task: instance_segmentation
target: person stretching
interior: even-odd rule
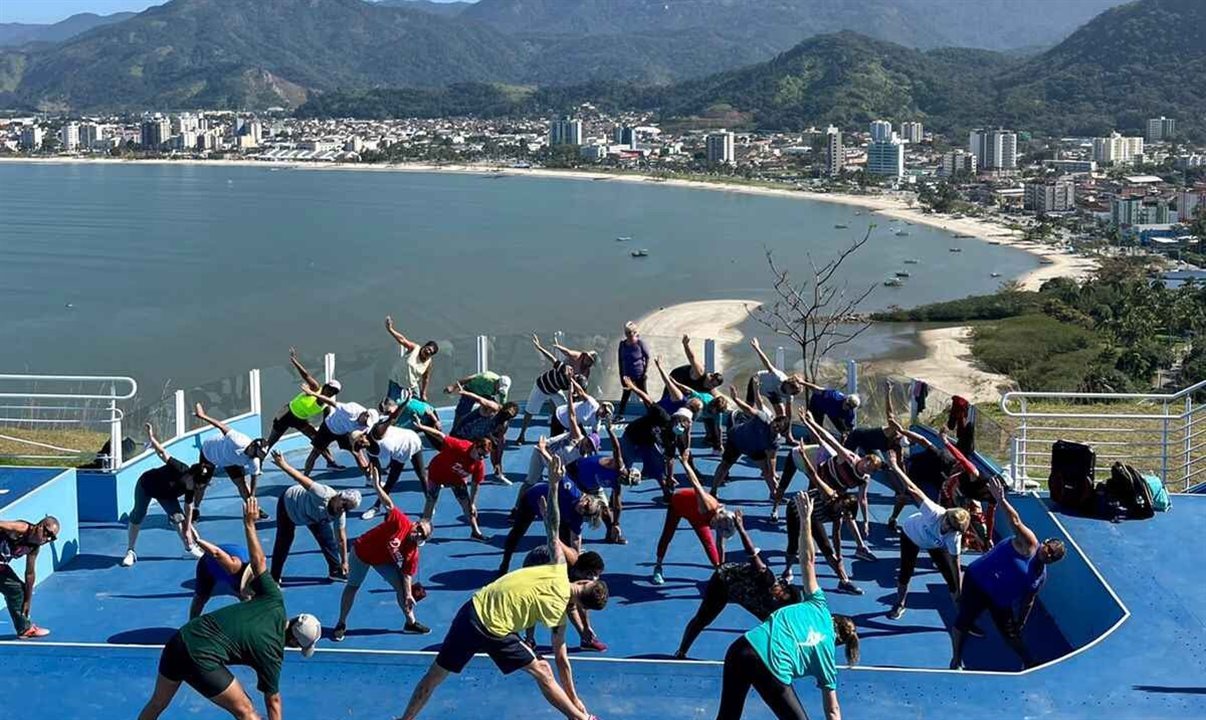
[[[576,381],[572,381],[569,393],[573,395],[578,424],[585,432],[596,432],[599,425],[611,419],[614,413],[614,405],[608,401],[601,402],[589,394],[583,386]],[[569,403],[563,403],[556,406],[550,418],[550,430],[549,435],[553,436],[565,431],[569,426]]]
[[[367,409],[356,402],[342,403],[302,385],[302,392],[330,410],[312,440],[312,447],[303,467],[303,473],[307,475],[311,474],[315,463],[320,454],[325,453],[333,441],[338,447],[350,453],[358,468],[368,481],[369,475],[369,464],[361,451],[354,447],[351,434],[358,431],[362,432],[379,421],[380,415],[377,410]]]
[[[36,523],[20,520],[0,520],[0,591],[3,595],[18,640],[41,638],[49,635],[50,631],[33,623],[30,617],[36,577],[36,564],[41,547],[56,540],[61,528],[59,521],[54,516],[47,516]],[[11,561],[25,557],[24,579],[19,579],[11,567]]]
[[[189,610],[189,620],[194,619],[202,614],[205,606],[214,594],[233,596],[240,601],[250,600],[254,595],[248,586],[252,577],[247,546],[232,543],[214,544],[201,538],[194,527],[191,540],[203,553],[196,563],[194,591]]]
[[[387,495],[394,489],[408,461],[413,461],[415,472],[422,486],[427,486],[427,471],[421,454],[422,440],[415,431],[392,425],[392,415],[374,425],[365,433],[357,438],[357,442],[363,444],[365,450],[371,459],[375,461],[370,463],[370,474],[374,489],[380,482],[380,475],[383,470],[388,473],[384,488]],[[379,497],[374,504],[360,516],[364,520],[372,520],[383,506]]]
[[[800,417],[806,427],[818,441],[828,456],[824,461],[817,464],[818,477],[838,491],[857,491],[864,524],[860,527],[855,518],[851,518],[848,523],[856,542],[856,557],[872,562],[878,559],[867,547],[864,540],[870,533],[869,503],[868,492],[871,475],[881,469],[883,463],[877,455],[861,456],[843,447],[833,435],[810,417],[808,412],[801,412]],[[841,555],[840,535],[835,540],[835,551]]]
[[[619,342],[617,363],[622,386],[624,377],[630,378],[635,386],[643,391],[647,391],[647,376],[649,363],[651,355],[648,346],[640,336],[638,327],[634,322],[628,321],[624,327],[624,338]],[[621,418],[625,411],[632,391],[625,388],[622,393],[618,410],[618,414]]]
[[[602,556],[592,551],[580,552],[562,542],[561,546],[566,558],[567,571],[571,582],[582,580],[599,580],[605,568]],[[608,646],[600,640],[590,624],[588,611],[579,605],[571,604],[567,612],[567,618],[578,633],[580,640],[579,648],[585,651],[606,652]],[[535,547],[526,554],[522,566],[525,568],[549,564],[548,546],[543,544]],[[528,628],[525,634],[525,642],[531,647],[536,648],[535,626]]]
[[[560,521],[559,502],[546,503],[542,509],[550,561],[545,565],[519,569],[482,588],[460,608],[452,623],[436,658],[416,687],[400,720],[415,720],[437,687],[452,673],[459,674],[476,653],[487,653],[504,675],[523,670],[533,677],[548,703],[570,720],[594,720],[575,689],[565,636],[566,615],[571,604],[589,610],[601,610],[607,605],[608,589],[603,580],[570,580],[566,567],[566,557],[558,540]],[[561,684],[557,682],[548,663],[521,639],[519,633],[540,622],[553,630],[552,647]],[[549,475],[559,484],[565,471],[555,458]]]
[[[297,484],[287,488],[279,497],[277,508],[277,529],[272,553],[271,572],[272,578],[279,583],[294,540],[297,526],[304,526],[310,531],[322,552],[328,567],[328,579],[336,581],[347,580],[349,568],[346,528],[347,514],[359,507],[362,498],[359,490],[347,489],[338,491],[324,484],[316,482],[291,466],[279,451],[273,451],[272,461]]]
[[[1021,658],[1025,668],[1034,666],[1034,661],[1020,636],[1040,591],[1047,578],[1047,566],[1063,559],[1066,551],[1063,542],[1057,539],[1048,539],[1040,543],[1005,497],[1004,488],[999,479],[993,478],[988,487],[998,505],[1005,513],[1015,535],[1003,540],[968,566],[963,578],[954,625],[951,632],[952,652],[951,669],[963,669],[963,648],[967,635],[974,631],[975,620],[985,610],[989,611],[995,624],[1009,646]]]
[[[813,542],[820,550],[838,578],[837,592],[854,595],[862,595],[863,591],[851,581],[839,552],[835,550],[839,542],[841,524],[850,520],[858,511],[857,497],[849,493],[839,493],[822,481],[807,452],[801,454],[803,467],[812,479],[808,492],[814,503],[814,508],[811,517]],[[787,512],[787,534],[786,565],[781,577],[786,582],[792,581],[792,569],[798,550],[798,541],[801,519],[794,504],[789,501]],[[833,542],[826,533],[825,523],[831,523]]]
[[[747,387],[747,402],[753,405],[752,393],[760,393],[769,402],[777,415],[792,417],[794,398],[805,390],[805,382],[799,374],[789,374],[775,367],[762,349],[758,339],[754,338],[749,342],[765,369],[751,377]]]
[[[657,481],[667,496],[673,491],[674,485],[671,475],[672,463],[675,453],[688,447],[693,416],[687,408],[681,408],[672,414],[656,402],[643,390],[636,386],[627,378],[624,386],[632,391],[645,405],[645,414],[628,424],[621,439],[623,455],[632,463],[640,462],[643,475]]]
[[[512,484],[505,474],[503,466],[503,453],[506,441],[506,434],[511,422],[517,417],[519,410],[518,405],[513,402],[500,403],[489,397],[472,392],[458,383],[452,386],[450,392],[460,395],[458,410],[464,401],[469,401],[471,407],[454,422],[450,435],[472,441],[489,437],[494,443],[490,458],[494,477],[500,483],[508,486]]]
[[[686,519],[696,534],[714,571],[724,562],[724,540],[735,532],[734,515],[712,495],[703,488],[690,461],[689,451],[684,451],[681,457],[685,472],[691,487],[677,490],[672,494],[667,505],[665,522],[657,545],[657,555],[651,583],[658,585],[664,584],[663,566],[664,558],[681,519]]]
[[[258,501],[252,496],[244,502],[243,523],[253,577],[247,586],[255,597],[249,601],[227,606],[189,621],[169,639],[161,654],[153,693],[137,720],[156,720],[167,708],[183,683],[187,683],[203,696],[239,720],[259,718],[256,711],[239,680],[229,670],[230,665],[249,665],[257,676],[257,688],[263,693],[268,720],[281,720],[283,716],[279,677],[286,647],[301,648],[303,658],[311,656],[321,635],[321,624],[313,615],[303,614],[288,620],[280,588],[267,572],[267,562],[254,527],[259,513]]]
[[[312,441],[318,430],[309,420],[322,417],[324,408],[315,398],[300,391],[286,405],[281,408],[273,419],[268,437],[265,443],[265,449],[269,452],[288,430],[296,430]],[[295,348],[291,347],[289,351],[289,359],[305,386],[314,391],[332,398],[336,397],[342,388],[340,382],[333,379],[328,383],[320,384],[297,359]],[[322,453],[328,469],[342,469],[341,465],[337,463],[328,448],[323,448]]]
[[[611,455],[593,454],[581,458],[567,467],[567,473],[582,492],[604,500],[604,491],[610,492],[610,502],[603,509],[603,521],[607,528],[606,542],[618,544],[627,544],[620,526],[622,488],[625,484],[636,485],[640,480],[640,469],[625,467],[622,444],[615,435],[612,423],[608,422],[605,426],[612,450]]]
[[[710,393],[724,385],[724,374],[717,372],[706,372],[704,365],[693,352],[689,335],[683,335],[682,343],[687,364],[675,367],[670,371],[669,376],[679,385],[701,393]],[[709,418],[704,421],[705,431],[705,439],[709,447],[715,450],[720,450],[722,446],[720,433],[719,418]],[[663,398],[667,395],[664,391]]]
[[[153,426],[148,422],[145,426],[150,444],[162,462],[162,466],[146,471],[139,476],[134,491],[134,505],[128,515],[128,546],[120,565],[124,567],[131,567],[137,560],[135,545],[152,499],[156,500],[168,516],[170,522],[180,535],[185,551],[199,558],[202,551],[193,544],[191,539],[192,511],[212,476],[206,475],[200,463],[190,466],[171,456],[155,436]],[[181,496],[185,498],[187,513],[182,509],[179,500]]]
[[[471,441],[448,436],[439,430],[416,422],[415,428],[440,444],[440,449],[429,465],[425,487],[426,500],[422,518],[431,523],[441,488],[450,487],[461,506],[471,530],[470,538],[481,541],[487,540],[478,525],[476,503],[476,497],[484,477],[484,459],[490,456],[493,443],[487,438]]]
[[[764,480],[767,484],[769,496],[773,499],[777,488],[776,461],[779,438],[788,436],[791,422],[787,416],[772,414],[771,410],[765,407],[756,392],[752,398],[752,405],[737,398],[735,388],[731,388],[733,402],[746,415],[746,419],[730,428],[725,441],[722,457],[712,480],[713,495],[725,483],[731,468],[743,455],[758,463],[761,467]],[[755,386],[758,380],[751,379]]]
[[[511,387],[511,377],[487,371],[460,378],[455,383],[444,388],[445,394],[454,394],[460,388],[475,396],[488,398],[494,403],[500,406],[506,405],[509,391]],[[472,410],[477,400],[463,393],[458,401],[454,411],[454,427],[461,422],[462,418]]]
[[[837,691],[836,645],[844,646],[847,662],[854,665],[859,659],[859,640],[853,620],[847,616],[833,615],[816,578],[811,526],[812,501],[805,492],[796,496],[797,511],[802,520],[799,537],[804,600],[773,611],[768,619],[731,644],[724,661],[721,697],[716,720],[741,720],[750,688],[755,690],[778,720],[807,720],[807,715],[792,685],[794,681],[808,677],[815,680],[822,695],[822,702],[827,720],[840,720],[841,714]]]
[[[533,333],[532,338],[535,349],[547,360],[552,363],[552,367],[539,376],[535,381],[524,409],[524,417],[516,443],[520,445],[525,443],[527,430],[533,417],[543,412],[545,406],[550,403],[557,405],[559,398],[568,393],[572,381],[578,380],[581,385],[586,385],[587,375],[583,368],[593,363],[589,354],[565,349],[570,362],[564,362],[543,347],[538,336]]]
[[[559,529],[561,541],[576,549],[580,549],[583,523],[588,521],[593,528],[598,526],[605,505],[598,496],[582,493],[570,478],[562,478],[557,483],[557,501],[561,508],[561,525]],[[564,464],[559,457],[550,454],[542,437],[536,449],[550,469],[550,481],[537,483],[526,490],[520,499],[514,519],[514,523],[507,536],[498,573],[500,576],[508,572],[512,555],[534,520],[540,517],[541,499],[549,500],[550,489],[553,485],[552,470],[555,459],[558,468],[564,468]]]
[[[402,349],[402,356],[391,370],[387,394],[388,398],[400,402],[403,396],[403,391],[408,390],[410,395],[426,401],[429,397],[427,392],[430,381],[432,359],[439,351],[438,343],[430,340],[421,345],[410,340],[395,328],[391,316],[387,315],[385,319],[386,330]]]
[[[387,510],[382,523],[366,532],[354,541],[347,584],[342,593],[339,618],[333,630],[332,639],[337,642],[343,641],[346,633],[346,622],[357,594],[371,568],[394,588],[396,600],[406,619],[403,632],[409,634],[428,634],[430,629],[416,619],[415,605],[424,593],[414,580],[418,573],[419,549],[432,535],[431,522],[422,518],[416,523],[394,504],[378,478],[374,488],[380,505]]]
[[[827,417],[839,435],[844,436],[855,427],[856,411],[861,404],[861,397],[856,393],[847,394],[835,389],[828,389],[816,384],[804,381],[804,387],[812,392],[806,405],[808,413],[816,424],[823,424]]]
[[[571,392],[569,399],[570,412],[567,418],[570,430],[549,438],[541,437],[538,442],[543,450],[530,453],[528,471],[522,484],[516,494],[516,503],[511,514],[513,518],[523,496],[534,485],[540,481],[547,463],[546,457],[551,455],[559,458],[564,466],[568,466],[582,457],[590,455],[597,451],[599,444],[598,434],[585,434],[578,423],[574,397]]]
[[[253,439],[242,433],[234,430],[224,423],[207,415],[201,403],[195,403],[194,416],[218,430],[222,435],[202,441],[199,463],[204,467],[202,473],[212,476],[218,467],[223,468],[243,500],[255,495],[258,478],[262,471],[262,461],[267,455],[264,439]],[[269,515],[261,510],[261,520],[267,519]]]
[[[704,589],[702,602],[694,617],[688,622],[677,650],[673,656],[677,659],[686,659],[690,648],[701,632],[714,622],[729,603],[737,604],[763,622],[775,609],[802,600],[799,590],[788,582],[777,580],[774,574],[762,559],[759,552],[744,527],[743,514],[738,510],[734,515],[736,531],[749,557],[746,562],[731,562],[723,564],[715,570]]]
[[[896,602],[888,614],[888,619],[897,620],[904,615],[908,588],[920,550],[926,550],[947,584],[952,597],[957,598],[961,591],[960,562],[961,539],[970,522],[970,514],[962,508],[946,509],[934,502],[912,482],[900,466],[894,454],[888,453],[889,467],[905,490],[917,504],[920,511],[909,516],[901,523],[900,564]]]

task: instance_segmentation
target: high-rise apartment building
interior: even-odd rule
[[[872,142],[887,142],[892,137],[892,126],[891,122],[882,120],[875,120],[870,123],[870,134]]]
[[[866,172],[873,175],[893,177],[898,178],[904,175],[904,145],[892,134],[887,141],[870,143],[867,150]]]
[[[554,146],[559,145],[583,145],[583,124],[581,120],[565,117],[551,122],[549,134],[549,144]]]
[[[634,127],[627,126],[617,126],[613,132],[613,143],[629,149],[636,149],[638,142],[638,135]]]
[[[706,155],[708,163],[720,163],[731,164],[735,162],[735,153],[734,136],[732,132],[722,130],[715,133],[708,134],[706,138]]]
[[[924,133],[924,128],[921,122],[907,121],[900,124],[900,137],[904,140],[911,144],[917,144],[923,141]]]
[[[942,155],[939,174],[946,177],[950,177],[959,174],[964,174],[975,177],[978,169],[977,158],[973,153],[960,149],[955,149]]]
[[[826,175],[833,177],[838,176],[844,171],[844,151],[841,131],[833,126],[829,126],[826,132]]]
[[[165,118],[159,116],[144,119],[140,127],[140,146],[145,149],[157,150],[167,143],[170,137],[170,122]]]
[[[969,133],[969,151],[976,156],[978,167],[984,170],[1015,170],[1017,166],[1017,136],[1014,132],[1001,129],[991,130],[976,129]]]
[[[1029,182],[1024,185],[1023,204],[1025,209],[1032,210],[1038,214],[1072,211],[1075,207],[1075,184],[1065,179],[1045,182]]]
[[[93,148],[101,142],[104,138],[105,127],[95,122],[87,122],[80,125],[79,130],[79,141],[82,146],[89,149]]]
[[[1152,143],[1164,141],[1174,137],[1176,133],[1176,120],[1162,116],[1161,117],[1149,119],[1147,123],[1146,141]]]
[[[1144,138],[1135,136],[1131,137],[1121,135],[1117,132],[1113,132],[1110,136],[1093,139],[1093,160],[1104,165],[1130,164],[1136,162],[1144,152]]]
[[[41,127],[34,125],[27,125],[22,128],[19,141],[20,147],[26,150],[37,150],[41,148],[44,140],[44,132]]]
[[[79,125],[74,122],[69,122],[64,125],[60,131],[60,139],[62,143],[63,150],[69,152],[73,152],[79,149],[80,145],[80,136]]]

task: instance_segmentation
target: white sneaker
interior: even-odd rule
[[[193,544],[187,548],[187,553],[194,558],[199,559],[203,558],[205,554],[199,545]]]
[[[779,578],[785,583],[790,584],[794,581],[794,574],[792,569],[793,568],[789,567],[783,571]]]
[[[379,512],[378,508],[374,506],[364,511],[361,516],[361,519],[366,520],[372,520]]]
[[[128,549],[120,563],[121,567],[130,567],[136,563],[137,555],[133,549]]]
[[[500,474],[496,473],[493,477],[494,477],[496,481],[502,485],[507,486],[512,486],[513,482],[509,480],[505,474]]]

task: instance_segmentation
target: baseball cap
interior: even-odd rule
[[[360,506],[362,499],[360,491],[355,489],[346,489],[339,491],[338,496],[341,500],[345,500],[350,502],[354,509]]]
[[[689,408],[683,407],[678,409],[673,413],[673,417],[678,418],[683,418],[689,421],[693,420],[693,414]]]
[[[509,392],[512,382],[510,377],[506,375],[502,375],[497,379],[499,391],[505,394]]]
[[[325,383],[326,386],[337,392],[342,391],[342,384],[336,379],[332,379]]]
[[[302,656],[307,658],[313,655],[317,643],[321,636],[322,630],[321,624],[315,616],[308,614],[301,614],[296,617],[291,624],[291,634],[301,649]]]

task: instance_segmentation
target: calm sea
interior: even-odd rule
[[[0,326],[0,372],[129,374],[147,386],[194,383],[284,361],[288,345],[340,353],[391,348],[381,324],[386,312],[416,338],[467,338],[478,333],[521,335],[534,330],[616,335],[622,322],[671,303],[714,298],[766,298],[769,280],[764,251],[770,248],[786,266],[804,270],[809,255],[822,261],[866,229],[873,216],[842,205],[607,181],[377,172],[326,172],[186,165],[27,164],[0,162],[0,293],[5,317]],[[880,283],[898,270],[912,273],[902,288],[877,287],[866,308],[912,305],[987,291],[999,284],[988,273],[1016,276],[1036,266],[1036,261],[1020,251],[952,237],[940,231],[879,220],[872,241],[850,265],[845,277],[854,288]],[[875,355],[889,335],[870,335],[852,354]],[[634,260],[628,252],[647,247],[650,257]]]

